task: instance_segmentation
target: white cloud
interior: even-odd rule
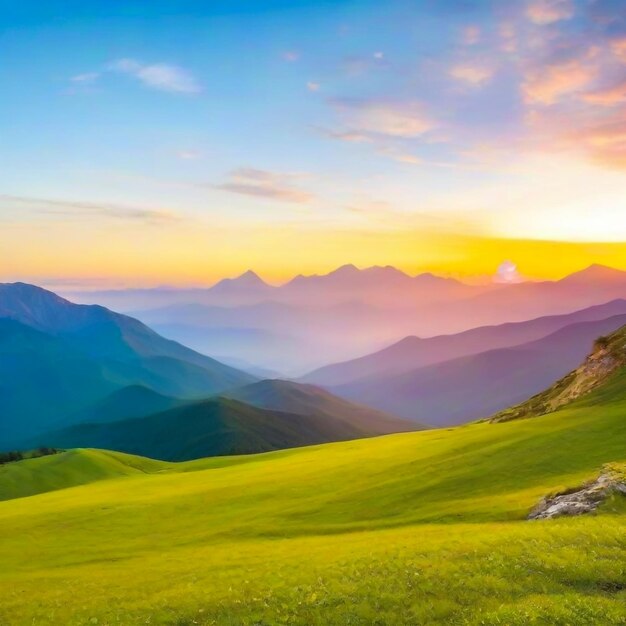
[[[132,76],[148,87],[159,90],[176,93],[196,93],[201,91],[200,85],[192,74],[178,66],[164,63],[150,64],[144,64],[133,59],[119,59],[109,64],[108,69]]]
[[[300,56],[300,54],[296,51],[291,50],[289,51],[285,51],[282,55],[283,60],[287,61],[288,62],[295,62],[299,60]]]
[[[70,79],[71,82],[79,84],[90,84],[96,81],[99,76],[99,72],[87,72],[72,76]]]
[[[199,151],[191,150],[182,150],[177,152],[177,158],[184,160],[195,160],[200,159],[202,155]]]
[[[313,194],[293,186],[293,181],[301,176],[294,174],[288,174],[268,171],[255,168],[240,168],[231,172],[227,181],[214,187],[218,189],[243,195],[299,204],[305,204],[314,199]]]
[[[0,209],[13,207],[18,205],[30,212],[63,219],[85,217],[96,217],[137,221],[148,223],[158,223],[175,221],[179,217],[169,211],[121,205],[114,203],[68,200],[61,200],[45,198],[37,198],[6,195],[0,195]]]
[[[310,91],[314,92],[319,91],[319,90],[321,86],[318,82],[308,82],[307,85],[307,89]]]
[[[436,126],[434,120],[426,113],[422,104],[418,102],[399,103],[376,101],[339,101],[335,102],[347,118],[352,129],[357,129],[355,134],[351,129],[350,134],[360,135],[370,133],[403,138],[413,138],[423,135]]]

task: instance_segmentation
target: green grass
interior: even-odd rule
[[[604,464],[626,462],[626,373],[613,378],[610,384],[566,409],[535,419],[405,434],[242,457],[219,458],[173,464],[90,450],[67,453],[66,467],[98,460],[92,483],[0,503],[0,624],[325,624],[626,624],[626,545],[623,498],[612,498],[597,515],[533,523],[523,518],[542,495],[574,487],[597,475]],[[40,481],[34,459],[10,465],[27,468],[33,485]]]

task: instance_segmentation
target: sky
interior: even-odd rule
[[[298,273],[325,272],[348,262],[361,266],[392,264],[411,273],[427,271],[456,276],[493,275],[499,267],[517,266],[516,276],[554,278],[596,262],[626,269],[626,9],[622,0],[403,0],[371,1],[246,0],[119,2],[27,0],[17,3],[0,0],[0,279],[99,287],[204,284],[251,269],[276,282]]]

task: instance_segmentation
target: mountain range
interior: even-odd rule
[[[606,303],[590,307],[567,314],[541,317],[521,322],[512,322],[499,325],[477,327],[461,333],[424,338],[409,336],[379,351],[351,360],[322,367],[300,378],[300,382],[307,382],[320,385],[342,385],[372,376],[390,376],[453,359],[490,350],[518,345],[544,337],[566,326],[580,322],[600,320],[617,315],[626,314],[626,299],[618,299]]]
[[[162,337],[135,319],[115,313],[101,306],[76,305],[48,291],[29,285],[17,283],[0,285],[0,393],[3,399],[3,409],[0,418],[0,441],[5,442],[44,431],[64,419],[100,401],[113,392],[132,385],[141,385],[162,394],[183,398],[197,398],[254,381],[254,377]]]
[[[421,427],[382,412],[348,402],[313,386],[276,380],[259,382],[252,376],[164,338],[136,320],[95,305],[77,305],[40,288],[23,284],[0,285],[0,393],[4,401],[0,424],[0,448],[47,446],[53,441],[61,447],[105,447],[175,460],[218,454],[246,453],[411,430]],[[230,391],[229,398],[219,395]]]
[[[327,387],[334,393],[348,399],[358,398],[359,402],[403,417],[438,426],[458,424],[484,417],[517,403],[548,386],[572,369],[588,352],[595,338],[614,331],[626,323],[626,313],[601,320],[574,323],[540,339],[511,347],[489,350],[468,356],[460,357],[396,374],[371,376],[343,385]]]
[[[626,297],[626,272],[596,265],[556,281],[528,282],[513,284],[468,285],[452,279],[425,274],[410,276],[392,267],[373,267],[360,270],[349,264],[325,275],[299,276],[279,287],[268,285],[251,271],[236,279],[226,279],[208,289],[163,289],[76,293],[71,296],[82,301],[101,302],[120,310],[128,311],[161,333],[206,354],[250,363],[251,369],[266,368],[296,377],[331,362],[343,361],[381,349],[410,334],[425,338],[446,334],[456,334],[476,327],[570,313],[580,309]]]

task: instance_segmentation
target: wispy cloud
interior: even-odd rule
[[[323,128],[317,128],[315,129],[328,138],[335,140],[356,143],[369,143],[373,141],[372,137],[366,133],[357,131],[346,130],[346,131]]]
[[[307,82],[307,89],[312,92],[316,92],[320,90],[321,85],[317,82],[316,82],[311,81]]]
[[[294,50],[290,50],[283,52],[282,57],[284,61],[289,62],[295,62],[299,60],[300,58],[300,53]]]
[[[615,56],[623,62],[626,63],[626,35],[616,38],[611,41],[611,48]]]
[[[105,203],[85,201],[63,200],[6,195],[2,194],[0,198],[0,209],[13,210],[18,206],[30,212],[43,215],[71,217],[100,217],[121,220],[128,220],[154,224],[174,221],[180,218],[174,214],[167,211],[126,206],[113,203]]]
[[[572,18],[575,10],[574,4],[572,0],[533,0],[528,4],[526,13],[529,19],[536,24],[545,25]]]
[[[424,105],[420,102],[392,102],[369,100],[334,100],[333,103],[345,120],[350,132],[367,135],[368,134],[381,135],[398,138],[415,138],[423,135],[434,128],[437,124],[426,111]]]
[[[619,104],[626,103],[626,79],[609,87],[601,88],[587,93],[582,96],[585,101],[589,103],[605,106],[614,106]]]
[[[469,61],[458,63],[452,66],[449,71],[450,76],[459,81],[474,86],[480,86],[490,81],[494,75],[495,71],[493,66],[482,61]]]
[[[467,25],[462,31],[461,38],[461,42],[466,45],[474,45],[480,42],[481,38],[481,30],[479,26],[475,25]]]
[[[314,195],[298,188],[293,185],[302,175],[298,174],[280,173],[253,168],[240,168],[231,172],[226,182],[213,186],[217,189],[239,194],[298,204],[306,204],[314,199]]]
[[[79,74],[70,77],[70,82],[83,85],[90,84],[94,83],[100,76],[100,72],[87,72]]]
[[[565,62],[531,68],[526,74],[521,88],[527,102],[551,105],[565,95],[581,91],[588,85],[595,76],[593,68],[584,62],[574,58]]]
[[[125,74],[136,79],[149,88],[175,93],[182,93],[193,94],[201,91],[200,85],[194,76],[186,70],[178,66],[166,63],[146,64],[133,59],[124,58],[113,61],[108,66],[109,70]]]
[[[182,160],[197,160],[202,158],[202,153],[196,150],[181,150],[176,153],[177,157]]]

